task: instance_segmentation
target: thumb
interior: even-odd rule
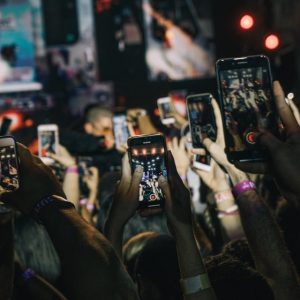
[[[135,170],[132,176],[132,178],[130,186],[128,193],[129,195],[130,193],[130,197],[134,198],[138,197],[139,190],[139,186],[143,176],[143,170],[144,170],[142,166],[138,165]]]
[[[159,187],[161,188],[165,197],[166,204],[170,207],[171,203],[171,193],[169,184],[167,178],[161,175],[158,180]]]

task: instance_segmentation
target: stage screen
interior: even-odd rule
[[[8,3],[0,3],[0,48],[1,58],[7,62],[12,67],[12,73],[10,76],[9,81],[14,82],[30,82],[34,80],[35,53],[35,49],[33,37],[32,20],[32,10],[29,1],[25,0],[21,0],[19,1],[12,1]]]
[[[214,76],[215,51],[211,1],[207,0],[180,0],[176,1],[166,0],[143,0],[143,5],[146,51],[145,55],[150,80],[179,80],[208,78]]]

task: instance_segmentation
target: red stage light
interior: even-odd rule
[[[243,15],[245,16],[241,17],[240,22],[240,27],[245,30],[248,30],[252,28],[254,24],[254,18],[250,15]]]
[[[270,50],[274,50],[275,49],[279,46],[280,42],[280,41],[277,35],[273,34],[268,35],[265,39],[265,47]]]

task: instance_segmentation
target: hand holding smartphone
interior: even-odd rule
[[[171,99],[170,97],[163,97],[165,98],[160,98],[157,100],[157,104],[159,109],[161,121],[164,125],[168,125],[173,124],[175,123],[175,119],[173,115],[173,108],[172,104]]]
[[[135,170],[136,166],[141,165],[143,168],[143,175],[139,190],[139,209],[152,208],[159,208],[163,206],[164,196],[162,191],[158,184],[158,180],[161,175],[167,178],[166,151],[167,151],[165,139],[162,134],[155,134],[153,135],[144,135],[132,137],[128,139],[129,156],[132,172]]]
[[[264,128],[279,137],[278,116],[276,110],[272,88],[272,78],[269,60],[266,56],[260,55],[247,57],[224,59],[217,61],[216,65],[218,82],[218,86],[224,127],[224,131],[227,157],[230,162],[242,161],[264,161],[266,155],[264,149],[257,144],[255,140],[255,134],[260,132],[260,128]]]
[[[57,154],[58,150],[59,141],[58,134],[58,126],[55,124],[47,124],[45,125],[39,125],[38,128],[38,146],[39,156],[46,165],[50,165],[54,163],[53,159],[49,157],[49,153]]]
[[[9,136],[2,136],[0,139],[0,194],[16,191],[19,187],[19,167],[17,151],[16,143],[13,137]]]
[[[126,113],[118,113],[113,116],[113,128],[115,140],[115,146],[118,150],[119,149],[124,145],[126,144],[129,137],[129,129],[128,129]]]

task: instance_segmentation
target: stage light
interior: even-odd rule
[[[280,41],[277,35],[273,34],[268,35],[265,39],[265,47],[270,50],[274,50],[274,49],[278,48],[278,47],[280,43]]]
[[[247,14],[242,17],[241,16],[240,23],[240,27],[245,30],[248,30],[252,28],[254,24],[254,18],[250,15]]]

